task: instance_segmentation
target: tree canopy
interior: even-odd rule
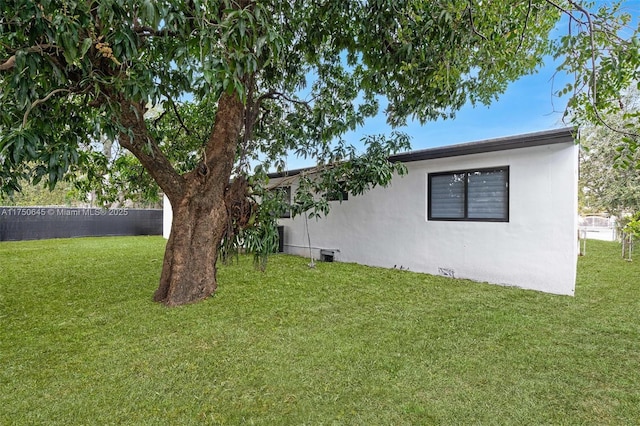
[[[451,116],[466,102],[489,102],[514,79],[536,68],[550,48],[546,36],[560,14],[547,3],[528,5],[513,1],[487,7],[465,2],[234,2],[189,2],[115,1],[5,1],[2,11],[2,85],[3,189],[15,187],[15,177],[24,173],[55,183],[72,164],[86,162],[81,148],[107,135],[113,140],[130,130],[119,116],[130,102],[142,105],[139,112],[144,113],[149,105],[160,105],[184,132],[169,144],[162,137],[170,135],[155,123],[148,123],[149,133],[162,132],[147,139],[149,151],[162,147],[157,154],[167,157],[166,149],[191,153],[181,165],[192,166],[202,154],[201,149],[206,135],[191,135],[192,129],[182,125],[178,104],[187,99],[210,113],[203,124],[212,126],[217,102],[223,92],[237,94],[247,106],[241,149],[246,158],[260,152],[276,162],[288,149],[305,156],[325,155],[330,142],[377,112],[379,94],[389,98],[388,121],[399,126],[410,116],[423,120]]]
[[[571,107],[575,117],[598,122],[602,111],[615,107],[618,91],[638,76],[638,42],[635,33],[620,35],[632,18],[616,4],[595,9],[574,0],[544,0],[485,2],[478,0],[347,0],[343,1],[203,0],[2,0],[0,8],[0,190],[18,191],[20,179],[53,185],[71,171],[96,186],[110,179],[132,180],[121,172],[131,166],[127,161],[109,159],[98,143],[108,139],[129,152],[167,195],[174,209],[174,220],[156,300],[174,305],[202,299],[216,290],[215,263],[220,241],[235,238],[240,231],[260,224],[254,195],[264,186],[264,171],[283,167],[282,158],[290,152],[315,159],[318,166],[306,189],[308,195],[341,182],[356,194],[376,185],[386,185],[394,172],[402,172],[402,168],[385,160],[390,154],[409,147],[402,133],[368,137],[365,153],[347,145],[341,136],[378,112],[382,96],[389,102],[384,112],[389,124],[398,129],[411,118],[422,122],[442,117],[451,118],[464,103],[491,103],[513,80],[538,68],[547,54],[564,57],[563,69],[576,74],[576,83],[565,89],[574,92]],[[549,40],[549,33],[564,16],[570,29],[560,41]],[[626,129],[626,144],[636,147],[637,131]],[[310,195],[307,208],[324,209]]]

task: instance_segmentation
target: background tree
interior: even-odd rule
[[[75,206],[80,205],[83,200],[81,201],[78,193],[70,182],[63,181],[57,184],[54,189],[48,189],[43,181],[37,185],[29,185],[29,182],[22,182],[24,185],[20,193],[15,193],[11,196],[0,194],[0,205],[5,206]]]
[[[582,145],[580,171],[580,187],[583,199],[581,209],[587,213],[608,213],[619,218],[625,213],[632,214],[640,211],[640,151],[635,144],[625,144],[619,132],[613,129],[627,129],[632,128],[633,124],[632,118],[640,111],[640,92],[635,88],[621,92],[620,96],[619,111],[606,116],[607,126],[600,126],[590,125],[582,127],[580,140]]]
[[[640,42],[638,35],[637,10],[633,14],[627,9],[625,2],[598,3],[583,3],[571,0],[565,5],[548,1],[559,9],[568,20],[566,33],[554,43],[555,57],[564,59],[558,70],[574,75],[574,80],[559,91],[559,95],[572,94],[565,115],[574,125],[588,128],[587,133],[603,127],[608,139],[618,139],[618,155],[614,159],[623,158],[617,165],[628,166],[640,166],[637,161],[632,164],[632,159],[640,141],[640,109],[627,105],[623,99],[625,93],[640,87]],[[636,22],[631,22],[635,16]]]
[[[305,208],[327,211],[310,193],[346,182],[346,189],[358,194],[376,185],[386,185],[393,173],[403,169],[385,160],[390,154],[408,147],[402,133],[368,138],[364,154],[346,145],[340,136],[378,113],[378,99],[385,97],[389,102],[384,112],[391,127],[401,127],[409,117],[422,121],[453,116],[466,103],[488,103],[506,89],[509,82],[536,69],[547,54],[568,55],[564,69],[574,69],[587,90],[576,92],[576,107],[587,103],[600,106],[633,72],[637,73],[637,41],[616,36],[621,27],[629,22],[616,8],[589,13],[575,1],[482,2],[476,0],[424,1],[182,0],[3,0],[0,4],[0,185],[5,191],[19,190],[19,179],[46,180],[52,186],[70,170],[85,169],[88,179],[102,185],[106,174],[99,168],[117,165],[95,149],[95,141],[112,140],[135,157],[170,200],[175,214],[155,300],[172,306],[204,299],[216,290],[216,261],[221,241],[236,239],[237,231],[255,226],[268,215],[254,203],[265,181],[259,178],[272,166],[282,167],[282,159],[289,152],[317,159],[317,172],[296,196]],[[578,31],[555,45],[547,40],[550,31],[564,13]],[[151,106],[163,112],[159,116],[148,116]],[[617,72],[615,85],[607,83],[609,74]],[[596,81],[605,85],[596,98]],[[636,61],[635,71],[627,63]],[[258,160],[263,167],[251,167]]]

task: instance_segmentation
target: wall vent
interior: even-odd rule
[[[333,262],[334,260],[335,254],[335,250],[320,249],[320,260],[324,262]]]

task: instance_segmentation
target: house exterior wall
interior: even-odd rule
[[[567,142],[450,157],[407,162],[408,176],[395,176],[388,188],[376,188],[360,196],[349,195],[349,199],[343,202],[333,201],[330,214],[323,219],[284,218],[279,221],[284,228],[284,249],[286,253],[309,256],[309,237],[311,242],[311,252],[315,259],[321,258],[321,249],[334,250],[334,260],[390,268],[401,268],[436,275],[444,275],[565,295],[574,295],[578,249],[577,242],[577,146],[572,142]],[[427,219],[427,178],[429,173],[497,167],[509,166],[509,222],[487,222],[433,221]],[[292,192],[295,192],[295,179],[288,177],[287,182],[292,181]],[[283,180],[275,178],[271,183],[276,185]]]
[[[172,213],[172,208],[169,200],[167,196],[163,194],[163,238],[168,239],[170,235],[172,223],[173,214]]]

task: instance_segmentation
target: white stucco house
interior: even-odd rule
[[[310,252],[315,259],[348,262],[462,278],[565,295],[574,295],[578,252],[577,233],[578,148],[574,139],[574,130],[567,128],[410,152],[393,156],[391,160],[404,162],[409,172],[406,176],[395,176],[388,187],[374,189],[360,196],[350,196],[341,202],[333,200],[330,214],[323,219],[282,218],[284,252],[308,257]],[[270,186],[291,186],[290,193],[295,193],[296,177],[304,169],[271,175]]]
[[[331,211],[326,218],[305,220],[304,216],[280,218],[283,231],[282,249],[286,253],[308,257],[310,253],[315,259],[357,263],[365,265],[402,269],[565,295],[574,295],[578,254],[577,233],[578,150],[572,129],[566,128],[409,152],[393,156],[391,160],[404,162],[409,172],[404,176],[394,176],[388,188],[377,187],[360,196],[347,195],[343,201],[332,201]],[[289,195],[296,192],[296,176],[307,171],[303,169],[270,175],[272,187],[289,187]],[[171,225],[171,209],[165,197],[164,233],[167,238]]]

